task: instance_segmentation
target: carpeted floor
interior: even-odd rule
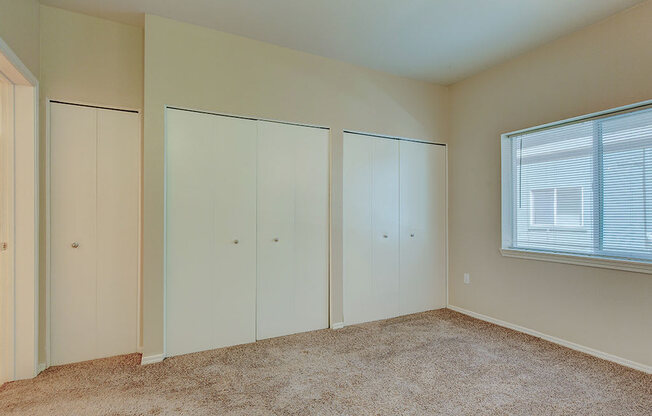
[[[350,327],[337,331],[325,330],[262,341],[251,344],[170,358],[159,364],[140,366],[138,354],[51,368],[32,380],[9,383],[0,389],[0,415],[13,415],[361,415],[652,415],[652,376],[564,348],[536,338],[489,324],[446,309]]]

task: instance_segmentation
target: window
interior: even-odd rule
[[[570,255],[640,262],[652,262],[652,106],[633,106],[628,108],[504,135],[502,139],[503,239],[503,250]]]
[[[579,228],[583,226],[583,187],[564,187],[562,188],[534,189],[530,191],[530,227],[561,228]]]

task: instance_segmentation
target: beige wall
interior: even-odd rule
[[[0,36],[9,46],[37,79],[39,75],[39,4],[38,0],[0,0]]]
[[[40,255],[40,297],[39,362],[45,362],[45,288],[45,150],[46,114],[45,99],[53,99],[122,108],[143,109],[143,29],[41,5],[40,18],[41,49],[40,54],[41,69],[40,86],[41,105],[40,184],[41,240]]]
[[[333,228],[332,243],[332,322],[342,322],[341,237],[341,143],[343,128],[446,142],[447,137],[448,97],[446,88],[393,76],[316,56],[232,35],[148,15],[145,30],[145,171],[144,298],[144,352],[146,356],[161,353],[163,346],[163,227],[164,105],[170,105],[219,112],[328,126],[332,128],[333,165],[332,172],[333,190],[332,203]]]
[[[646,365],[652,365],[652,275],[502,257],[500,253],[500,134],[511,131],[645,100],[652,99],[652,1],[570,35],[451,87],[451,136],[449,152],[450,304],[535,330]],[[463,272],[471,273],[471,285],[463,285]]]
[[[75,101],[101,105],[141,109],[143,104],[143,28],[126,25],[46,6],[41,6],[41,96],[45,98]]]

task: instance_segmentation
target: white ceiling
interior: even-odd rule
[[[40,0],[44,4],[136,25],[143,25],[143,12],[203,26],[403,76],[447,85],[465,78],[486,68],[639,3],[644,0]]]

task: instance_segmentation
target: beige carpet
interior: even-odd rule
[[[335,330],[325,330],[268,340],[246,345],[171,358],[159,364],[139,366],[139,354],[50,368],[33,380],[10,383],[0,389],[0,415],[374,415],[652,415],[652,376],[582,354],[533,337],[482,322],[448,310],[441,310]]]

